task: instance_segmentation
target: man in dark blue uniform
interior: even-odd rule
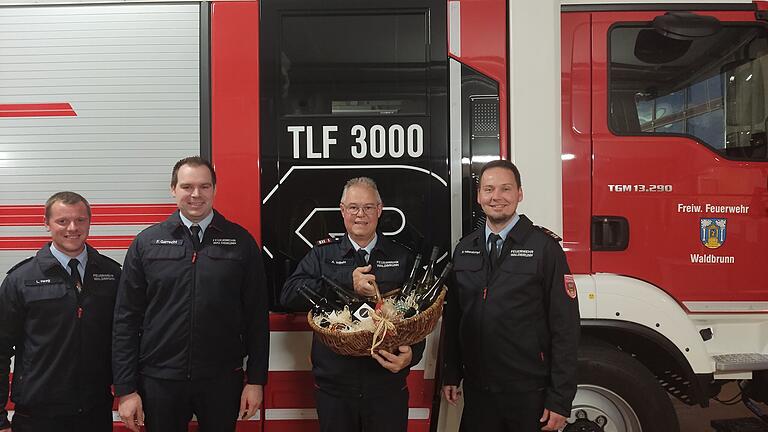
[[[197,156],[178,161],[172,170],[171,189],[179,210],[166,220],[141,232],[130,246],[126,257],[115,310],[113,349],[115,394],[120,397],[119,414],[128,428],[137,432],[145,414],[148,432],[185,432],[194,413],[202,432],[233,432],[238,418],[251,418],[260,406],[267,377],[269,339],[267,295],[261,253],[253,237],[242,227],[226,219],[213,209],[216,184],[215,172],[211,163]],[[244,375],[242,358],[247,355],[247,366]]]
[[[15,404],[12,428],[14,432],[108,432],[112,430],[112,404],[110,354],[112,317],[120,271],[119,264],[86,244],[91,220],[91,209],[85,198],[75,192],[59,192],[49,198],[45,206],[45,224],[53,240],[41,248],[35,256],[23,261],[10,269],[0,288],[0,431],[10,427],[5,410],[7,400],[10,357],[15,353],[14,371],[11,398]]]
[[[487,216],[486,225],[465,237],[458,244],[453,254],[454,274],[450,281],[445,316],[445,354],[443,394],[454,405],[460,396],[459,385],[463,379],[465,402],[461,425],[462,431],[513,432],[555,431],[564,427],[576,390],[576,355],[580,324],[575,285],[557,236],[545,229],[533,225],[527,217],[516,213],[518,204],[523,198],[519,171],[511,162],[499,160],[486,164],[481,171],[478,201]]]
[[[281,302],[290,309],[307,311],[310,306],[297,292],[304,284],[324,296],[333,297],[321,279],[324,275],[360,296],[370,297],[375,294],[373,283],[385,294],[402,286],[412,266],[412,257],[410,251],[377,233],[378,220],[382,212],[382,202],[374,181],[366,176],[349,180],[344,187],[340,208],[347,234],[340,238],[321,240],[302,260],[293,274],[285,283],[281,296]],[[425,342],[411,346],[401,346],[395,354],[383,350],[373,353],[373,358],[337,355],[315,338],[312,347],[312,365],[317,388],[315,395],[321,432],[406,432],[408,416],[408,392],[406,380],[410,368],[421,360]]]

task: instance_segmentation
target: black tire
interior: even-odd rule
[[[679,425],[674,408],[669,397],[649,370],[632,357],[611,347],[590,345],[580,347],[578,355],[578,376],[579,390],[575,399],[571,418],[569,422],[576,422],[568,426],[564,431],[595,430],[601,429],[582,428],[587,421],[595,422],[601,414],[606,421],[605,431],[628,432],[679,432]],[[587,414],[586,419],[578,420],[576,415],[581,410],[580,415]]]

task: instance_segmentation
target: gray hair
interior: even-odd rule
[[[348,189],[354,186],[361,186],[370,188],[375,193],[378,205],[382,203],[382,202],[377,186],[374,180],[368,177],[357,177],[351,179],[347,181],[343,189],[341,200],[342,204],[344,202]]]

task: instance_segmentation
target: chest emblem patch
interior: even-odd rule
[[[237,243],[237,239],[233,238],[216,238],[212,239],[212,244],[215,245],[236,245]]]
[[[114,274],[100,273],[93,273],[92,277],[94,281],[112,281],[116,280],[115,276]]]
[[[530,258],[534,257],[534,250],[524,249],[512,249],[509,256],[514,257],[521,257]]]

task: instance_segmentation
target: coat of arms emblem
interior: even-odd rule
[[[725,242],[726,236],[726,218],[702,218],[700,221],[700,240],[703,245],[708,248],[713,249],[719,248]]]

